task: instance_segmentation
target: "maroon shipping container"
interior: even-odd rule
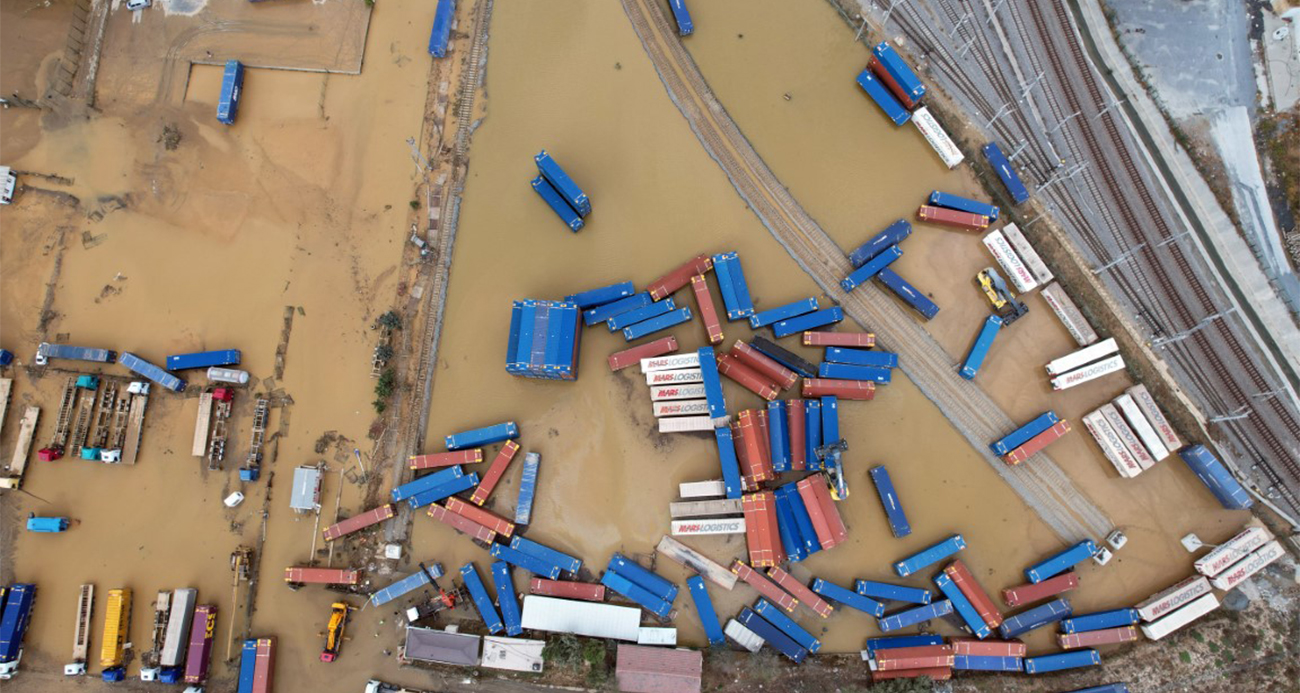
[[[829,617],[833,612],[833,606],[827,602],[801,582],[775,565],[768,570],[768,577],[784,590],[788,592],[804,605],[823,618]]]
[[[712,259],[707,255],[699,255],[651,283],[646,289],[654,301],[658,301],[687,285],[695,275],[702,275],[712,268]]]
[[[195,610],[192,623],[184,672],[184,683],[195,684],[204,682],[208,673],[210,657],[214,642],[217,607],[213,605],[199,605]]]
[[[432,504],[427,512],[429,516],[473,538],[489,544],[495,539],[496,532],[464,516],[451,511],[440,505]]]
[[[990,629],[995,629],[1003,622],[1003,618],[993,600],[977,581],[971,571],[959,558],[950,564],[943,570],[963,594],[971,603]]]
[[[324,584],[357,585],[359,581],[359,574],[357,570],[345,569],[300,567],[290,567],[285,569],[285,581],[289,583],[306,584]]]
[[[476,488],[471,497],[471,501],[480,506],[486,501],[505,472],[513,458],[520,448],[519,444],[515,440],[510,440],[505,443]]]
[[[323,530],[324,540],[328,542],[356,532],[393,517],[396,513],[390,503],[344,520],[328,527]]]
[[[797,373],[785,367],[758,351],[748,344],[738,340],[728,354],[741,364],[754,371],[764,378],[774,383],[781,389],[787,389],[795,384],[798,378]]]
[[[742,475],[749,478],[750,486],[756,488],[758,483],[772,478],[770,464],[764,467],[757,416],[753,410],[744,410],[738,414],[733,434],[738,434],[740,443],[737,447],[738,456],[741,467]]]
[[[717,361],[718,372],[739,384],[767,401],[775,399],[780,392],[771,380],[742,364],[735,358],[728,354],[717,354]]]
[[[1060,633],[1057,637],[1060,648],[1069,649],[1122,643],[1138,640],[1140,634],[1137,626],[1127,626],[1070,634]]]
[[[874,382],[866,381],[812,378],[803,380],[802,393],[803,397],[819,397],[832,395],[844,400],[868,401],[873,399],[876,387]]]
[[[908,669],[882,671],[871,671],[872,682],[902,678],[916,678],[924,676],[936,680],[949,680],[952,675],[952,669],[947,667],[934,667],[930,668]]]
[[[553,580],[534,577],[529,584],[529,590],[531,594],[563,598],[568,598],[596,602],[603,602],[605,595],[605,585],[569,581]]]
[[[806,464],[805,400],[801,399],[790,399],[787,406],[788,420],[788,429],[791,464],[791,471],[804,471]]]
[[[930,224],[941,225],[971,231],[980,231],[986,229],[989,225],[989,217],[962,211],[926,205],[921,205],[918,210],[917,215],[920,220]]]
[[[1027,653],[1027,646],[1023,642],[1016,640],[1011,641],[999,640],[981,640],[974,638],[951,638],[950,642],[954,649],[954,654],[959,655],[1011,657],[1025,657]]]
[[[608,362],[612,371],[617,371],[630,366],[638,365],[643,358],[651,358],[677,352],[679,348],[676,338],[670,335],[649,343],[616,352],[608,357]]]
[[[798,482],[797,488],[806,507],[816,533],[823,549],[828,549],[843,542],[847,536],[847,530],[838,510],[821,475],[814,475]]]
[[[453,496],[447,499],[445,503],[447,509],[465,517],[505,537],[510,537],[515,529],[515,524],[491,512]]]
[[[900,102],[909,111],[915,109],[918,102],[914,99],[903,89],[882,64],[877,56],[873,55],[869,63],[869,67],[873,73]]]
[[[876,670],[881,671],[908,669],[951,667],[954,662],[954,651],[952,645],[933,645],[929,646],[908,647],[876,650],[874,654]]]
[[[808,346],[832,346],[858,348],[874,348],[876,339],[874,333],[857,333],[814,331],[804,331],[803,336],[803,345]]]
[[[713,299],[704,274],[699,274],[691,278],[692,287],[701,321],[706,329],[709,344],[718,344],[723,341],[724,335]]]
[[[771,461],[770,434],[768,428],[767,413],[767,409],[758,409],[756,413],[759,437],[759,448],[761,456],[761,463],[763,468],[769,479],[775,479],[776,475]]]
[[[273,688],[275,656],[275,638],[262,638],[257,640],[255,654],[254,678],[252,688],[252,693],[271,693]]]
[[[742,495],[742,508],[746,525],[746,539],[747,549],[751,564],[756,567],[772,567],[787,559],[780,540],[775,507],[775,495],[769,491]]]
[[[483,461],[483,452],[481,448],[474,448],[456,451],[412,456],[409,459],[409,465],[412,470],[445,467],[457,465],[478,463]]]
[[[773,604],[787,612],[793,612],[798,603],[796,598],[783,590],[774,582],[759,572],[739,560],[735,560],[730,567],[731,571],[748,584]]]
[[[1071,427],[1067,420],[1061,420],[1045,431],[1035,436],[1019,447],[1013,450],[1003,458],[1007,464],[1016,465],[1045,448],[1070,431]]]
[[[1010,606],[1020,606],[1043,600],[1074,589],[1079,585],[1079,580],[1075,572],[1071,571],[1035,584],[1031,583],[1003,590],[1003,600]]]

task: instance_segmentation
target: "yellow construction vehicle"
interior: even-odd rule
[[[1024,303],[1017,299],[997,270],[991,267],[987,267],[978,273],[976,279],[978,284],[993,306],[995,313],[1002,318],[1004,326],[1008,325],[1027,313],[1028,309]]]
[[[325,634],[325,646],[319,659],[323,662],[332,662],[337,658],[342,644],[349,615],[352,607],[342,602],[334,602],[332,606],[331,614]]]

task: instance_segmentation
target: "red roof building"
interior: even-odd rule
[[[701,689],[702,655],[699,651],[619,644],[617,652],[616,677],[618,689],[626,693],[699,693]]]

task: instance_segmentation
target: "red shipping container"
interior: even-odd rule
[[[954,662],[954,651],[951,645],[923,646],[875,650],[874,657],[877,671],[946,667],[951,667]]]
[[[452,466],[457,465],[478,463],[483,461],[483,453],[481,448],[474,448],[449,452],[410,456],[408,461],[410,468],[414,470]]]
[[[1043,600],[1074,589],[1080,584],[1076,573],[1071,571],[1035,584],[1030,583],[1003,590],[1003,600],[1010,606],[1020,606]]]
[[[1003,618],[993,600],[977,581],[971,571],[959,558],[949,564],[944,571],[963,594],[971,603],[990,629],[995,629],[1003,622]]]
[[[733,435],[737,435],[740,443],[737,447],[738,458],[741,466],[742,476],[748,477],[751,488],[757,488],[759,482],[772,478],[770,463],[765,467],[763,463],[763,456],[757,419],[753,410],[744,410],[739,413],[733,431]]]
[[[874,382],[866,381],[831,379],[807,378],[803,380],[802,395],[806,397],[836,396],[841,399],[846,400],[867,401],[873,399],[876,387]]]
[[[763,491],[742,496],[742,508],[746,525],[746,539],[750,563],[756,567],[770,567],[776,565],[785,559],[784,550],[780,543],[775,506],[775,495],[769,491]]]
[[[803,336],[803,345],[808,346],[832,346],[858,348],[874,348],[876,339],[874,333],[857,333],[814,331],[804,331]]]
[[[712,259],[707,255],[699,255],[663,276],[648,285],[647,290],[653,300],[658,301],[687,285],[695,275],[701,275],[712,269]]]
[[[950,642],[953,646],[955,655],[1014,657],[1025,657],[1027,653],[1027,646],[1021,641],[987,640],[981,640],[974,638],[951,638]]]
[[[667,336],[649,343],[616,352],[608,357],[608,362],[612,371],[617,371],[630,366],[638,365],[643,358],[651,358],[668,354],[676,353],[679,349],[677,341],[674,336]]]
[[[746,343],[738,340],[728,354],[741,364],[752,370],[781,389],[787,389],[797,382],[798,376],[795,372],[785,367]]]
[[[932,668],[910,669],[883,671],[871,671],[872,682],[902,678],[917,678],[925,676],[935,680],[947,680],[951,678],[952,669],[945,667],[936,667]]]
[[[256,641],[254,675],[252,693],[271,693],[274,681],[275,651],[275,638],[261,638]]]
[[[396,513],[390,503],[344,520],[328,527],[323,530],[324,540],[328,542],[355,532],[393,517]]]
[[[489,544],[494,540],[496,533],[492,530],[462,515],[453,512],[440,505],[432,504],[427,512],[429,516],[473,538]]]
[[[515,524],[491,512],[453,496],[444,501],[446,508],[492,530],[505,537],[510,537],[515,529]]]
[[[509,439],[504,445],[481,480],[471,497],[471,501],[480,506],[486,501],[507,469],[511,461],[520,448],[517,442]]]
[[[1057,637],[1059,646],[1064,649],[1068,649],[1115,644],[1139,640],[1139,631],[1137,626],[1127,626],[1070,634],[1060,633]]]
[[[961,211],[926,205],[921,205],[918,210],[917,215],[920,220],[931,224],[947,226],[969,231],[980,231],[989,227],[989,217]]]
[[[770,433],[768,428],[767,413],[767,409],[758,409],[756,413],[758,425],[759,437],[759,447],[761,455],[761,463],[764,471],[769,479],[775,479],[775,473],[771,460]]]
[[[869,63],[869,66],[872,72],[900,102],[907,110],[914,110],[918,103],[898,83],[883,65],[880,61],[878,57],[873,55]]]
[[[796,598],[783,590],[775,583],[759,572],[739,560],[735,560],[731,566],[731,571],[765,597],[776,606],[787,612],[793,612],[798,603]]]
[[[728,354],[717,354],[717,365],[719,373],[725,376],[768,401],[775,399],[780,394],[775,384],[766,377],[745,366]]]
[[[824,478],[820,474],[798,481],[797,488],[808,511],[816,533],[823,549],[828,549],[843,542],[847,536],[847,531],[839,512],[830,494]]]
[[[768,571],[768,577],[784,590],[788,592],[804,605],[823,618],[829,617],[833,612],[833,607],[801,582],[778,567],[771,567]]]
[[[1067,420],[1061,420],[1055,425],[1032,438],[1019,447],[1013,450],[1004,457],[1006,464],[1016,465],[1045,448],[1071,430],[1071,426]]]
[[[710,344],[718,344],[723,341],[724,335],[712,297],[705,276],[701,274],[691,277],[692,287],[701,321],[706,329],[707,337]]]
[[[326,568],[300,567],[290,567],[285,569],[285,581],[290,583],[315,584],[357,585],[359,581],[359,574],[357,570]]]
[[[595,602],[603,602],[606,589],[604,585],[569,581],[553,580],[535,577],[530,580],[529,589],[531,594],[563,598],[569,598]]]
[[[791,471],[804,471],[806,464],[805,400],[801,399],[793,399],[788,401],[787,411],[788,415],[788,429],[790,449]]]

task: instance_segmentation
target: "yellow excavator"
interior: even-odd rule
[[[1000,274],[993,267],[987,267],[978,273],[976,279],[980,287],[986,295],[998,315],[1002,318],[1004,326],[1010,324],[1024,315],[1028,312],[1028,307],[1016,297]]]
[[[322,662],[333,662],[337,657],[341,648],[350,611],[354,608],[343,602],[334,602],[331,608],[331,614],[325,634],[324,632],[325,642],[324,648],[320,656]]]

